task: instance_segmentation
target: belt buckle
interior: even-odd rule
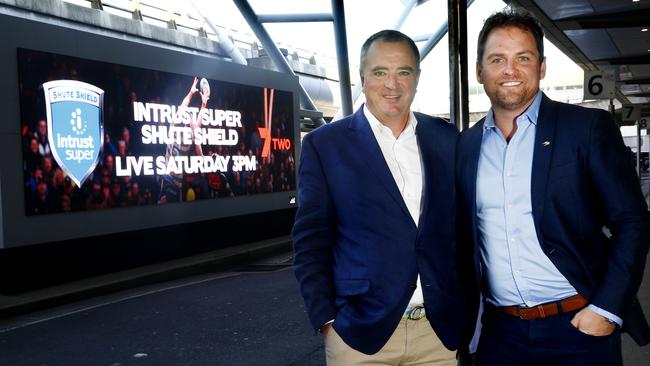
[[[424,306],[419,305],[407,310],[408,318],[410,320],[417,320],[421,319],[426,316]]]
[[[531,308],[522,307],[518,307],[517,310],[518,317],[523,320],[530,320],[529,316],[528,315],[528,310]]]

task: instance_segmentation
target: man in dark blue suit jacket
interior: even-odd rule
[[[397,31],[382,31],[370,37],[363,46],[360,70],[366,102],[356,113],[341,120],[321,127],[304,137],[299,166],[298,208],[292,235],[295,249],[295,271],[312,326],[324,333],[328,365],[352,365],[369,361],[405,365],[413,364],[455,365],[455,354],[465,322],[464,309],[456,268],[454,220],[454,154],[457,129],[446,121],[410,111],[419,75],[419,53],[413,41]]]
[[[460,135],[456,163],[459,221],[459,247],[474,274],[466,283],[468,288],[480,289],[485,302],[476,362],[477,366],[564,365],[622,365],[620,329],[626,330],[641,345],[650,341],[650,331],[636,296],[643,274],[649,242],[648,213],[632,163],[618,128],[607,112],[550,101],[538,88],[546,70],[542,29],[531,15],[508,10],[487,18],[479,37],[477,75],[493,105],[485,118]]]

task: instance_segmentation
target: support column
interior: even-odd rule
[[[449,48],[450,78],[450,120],[461,130],[469,127],[468,73],[467,50],[467,0],[448,0]]]
[[[339,84],[341,96],[341,104],[343,115],[348,115],[353,113],[350,74],[347,40],[343,0],[332,0],[333,23],[334,29],[339,77]]]

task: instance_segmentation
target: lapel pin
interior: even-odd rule
[[[541,144],[543,144],[543,146],[548,146],[552,143],[549,141],[545,141]]]

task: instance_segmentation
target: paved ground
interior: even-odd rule
[[[624,333],[622,341],[624,365],[629,366],[646,366],[650,365],[650,344],[643,347],[638,347],[631,338],[626,334]],[[647,319],[650,319],[650,265],[646,257],[646,266],[644,276],[644,280],[639,291],[638,296],[641,303]]]
[[[321,337],[314,334],[309,325],[293,274],[289,267],[290,253],[285,253],[230,272],[208,274],[120,292],[21,316],[0,320],[0,365],[82,365],[86,366],[167,365],[219,365],[310,366],[325,365]],[[624,339],[625,366],[650,366],[650,346],[639,348],[625,334]],[[650,315],[650,284],[645,280],[639,297]],[[650,268],[646,268],[646,279],[650,279]]]
[[[238,272],[201,276],[107,296],[30,315],[8,319],[0,323],[0,365],[225,365],[324,365],[320,335],[315,335],[308,323],[292,271],[288,268],[280,269],[276,266],[267,266],[275,271],[249,272]]]

